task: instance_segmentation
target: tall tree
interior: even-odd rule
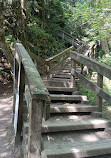
[[[44,4],[44,0],[38,0],[38,3],[40,7],[39,16],[41,20],[41,28],[44,29],[45,27],[45,17]]]
[[[5,54],[5,55],[7,59],[7,60],[11,65],[12,71],[13,69],[13,58],[11,50],[10,50],[5,41],[5,37],[4,22],[3,12],[4,10],[4,5],[3,0],[0,0],[0,12],[1,10],[0,17],[0,52]]]
[[[12,6],[13,10],[14,20],[14,29],[13,27],[14,32],[14,36],[15,38],[20,40],[24,46],[25,47],[27,47],[27,41],[26,24],[27,26],[26,21],[26,5],[27,1],[25,0],[13,0]]]

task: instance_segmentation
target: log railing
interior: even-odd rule
[[[88,87],[92,89],[97,95],[97,100],[98,110],[101,114],[102,110],[102,99],[103,99],[110,103],[111,105],[111,95],[110,95],[103,90],[103,76],[107,77],[107,78],[111,79],[111,67],[108,66],[102,63],[96,61],[88,57],[81,55],[83,54],[78,54],[77,52],[73,51],[70,53],[72,65],[71,75],[72,73],[72,82],[74,87],[75,85],[75,77],[79,78],[81,82],[85,83],[86,87]],[[98,73],[97,84],[97,85],[90,81],[85,77],[81,74],[76,71],[76,64],[81,64],[79,65],[83,64],[83,65],[88,67],[89,69],[93,70]]]
[[[69,56],[69,54],[71,50],[77,50],[73,47],[75,46],[73,46],[69,47],[68,49],[66,49],[58,54],[51,57],[45,60],[38,56],[32,53],[29,53],[29,54],[33,61],[36,61],[36,66],[40,74],[45,75],[43,76],[47,76],[47,78],[50,78],[50,74],[59,66],[61,65],[61,67],[63,63]]]
[[[47,75],[49,79],[50,77],[51,72],[55,70],[57,67],[61,65],[61,67],[63,63],[69,56],[69,54],[71,50],[75,50],[76,49],[72,46],[70,47],[67,49],[66,49],[60,53],[54,56],[47,59],[46,58],[47,68]]]
[[[41,75],[45,75],[47,72],[47,64],[45,60],[39,56],[33,53],[29,52],[30,57],[31,57],[34,62],[37,69]]]
[[[22,44],[17,43],[16,46],[15,54],[14,59],[14,105],[14,119],[15,139],[15,145],[18,145],[18,143],[21,143],[21,137],[23,133],[23,114],[24,99],[25,99],[29,113],[29,121],[28,140],[28,157],[31,158],[35,156],[38,158],[42,157],[40,156],[42,148],[42,138],[41,133],[42,121],[43,117],[45,119],[49,118],[50,106],[50,99],[49,94],[32,60],[25,49],[22,45]]]

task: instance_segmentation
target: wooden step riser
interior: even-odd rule
[[[71,83],[70,82],[66,82],[65,80],[65,82],[51,81],[44,81],[44,83],[46,86],[47,88],[47,86],[56,87],[71,87]]]
[[[71,79],[71,75],[70,77],[66,76],[54,76],[50,79],[57,79],[57,80],[61,79],[70,80]]]
[[[59,96],[59,94],[72,95],[73,92],[69,92],[59,91],[49,91],[50,94],[58,94]]]
[[[105,123],[97,124],[93,124],[93,125],[89,123],[89,124],[80,125],[82,124],[79,125],[75,125],[69,126],[70,125],[62,126],[54,126],[50,127],[52,126],[48,127],[42,127],[42,133],[50,133],[55,132],[53,133],[57,132],[59,132],[63,131],[61,132],[66,131],[75,131],[84,130],[88,130],[99,129],[97,130],[102,129],[108,128],[109,125]]]
[[[53,114],[60,113],[83,113],[90,112],[97,111],[97,107],[93,107],[91,108],[87,107],[83,108],[82,107],[80,108],[75,107],[77,108],[74,107],[73,109],[73,107],[69,108],[71,107],[67,108],[68,107],[64,108],[66,107],[62,108],[56,107],[55,108],[51,107],[50,112],[51,113],[55,113]]]
[[[69,82],[70,80],[70,79],[58,78],[52,78],[49,80],[53,81],[54,81],[54,80],[59,82],[60,81],[64,82],[63,81]]]
[[[83,150],[78,148],[75,148],[71,150],[66,148],[65,147],[62,151],[62,148],[60,152],[60,148],[59,150],[55,149],[53,154],[51,153],[50,155],[48,151],[47,153],[47,158],[90,158],[88,157],[93,158],[94,158],[96,157],[94,156],[98,156],[95,158],[105,158],[110,158],[111,155],[111,147],[105,143],[106,144],[102,144],[104,145],[99,147],[98,145],[96,148],[96,145],[94,149],[92,145],[92,149],[88,149],[90,150],[86,149],[86,151],[84,148]],[[108,157],[107,156],[107,155],[105,157],[105,153],[106,154],[110,154]],[[104,156],[100,156],[103,155],[104,155]],[[57,154],[54,154],[55,153]]]
[[[77,91],[77,88],[72,88],[60,87],[47,87],[48,91],[52,91],[63,92],[72,92]]]
[[[79,103],[81,102],[82,103],[88,103],[87,97],[86,96],[74,95],[55,95],[51,94],[50,96],[51,102],[54,102],[52,103],[57,102],[64,102],[77,103],[75,102]]]

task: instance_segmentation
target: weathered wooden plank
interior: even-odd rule
[[[111,104],[111,95],[110,95],[107,93],[101,88],[95,84],[90,81],[82,75],[78,73],[78,72],[73,69],[72,68],[71,72],[74,76],[78,77],[85,85],[86,87],[90,88],[97,94],[105,100]]]
[[[76,69],[76,61],[72,59],[71,60],[71,66],[75,71]],[[73,75],[71,75],[71,79],[72,87],[75,87],[75,76]]]
[[[67,56],[57,63],[55,64],[57,65],[51,66],[50,65],[49,73],[51,73],[53,71],[65,61],[69,56],[68,54]]]
[[[53,62],[55,60],[68,53],[75,48],[72,46],[67,49],[56,55],[47,59],[46,58],[47,65],[49,62]]]
[[[98,73],[97,84],[100,88],[103,88],[103,76]],[[102,112],[102,97],[98,95],[97,96],[97,104],[99,108],[99,112]]]
[[[36,54],[29,52],[30,57],[34,60],[38,61],[38,62],[42,64],[40,65],[45,65],[46,63],[46,61],[39,56],[36,55]]]
[[[32,60],[25,49],[22,45],[23,44],[17,43],[16,46],[17,54],[18,52],[21,61],[23,65],[27,79],[29,87],[31,94],[33,97],[36,96],[34,97],[38,96],[38,99],[45,99],[43,100],[47,99],[48,95],[49,97],[49,94],[39,74],[39,73],[36,68]]]
[[[44,101],[39,100],[38,102],[36,99],[32,99],[32,101],[29,107],[29,138],[28,142],[29,156],[30,157],[37,158],[35,157],[39,158],[41,157],[40,154],[41,154],[42,146],[42,137],[41,133],[42,125],[42,113],[43,109]]]
[[[111,79],[111,67],[104,64],[96,61],[83,55],[79,54],[76,52],[73,51],[71,52],[70,53],[71,58],[81,63],[82,64],[86,65],[87,67],[93,70],[94,70],[103,76],[105,76],[110,79]]]

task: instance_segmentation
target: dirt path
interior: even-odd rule
[[[6,84],[3,84],[1,81],[0,84],[0,158],[14,158],[13,155],[13,149],[14,139],[14,135],[12,123],[12,114],[13,92],[13,87],[11,82]]]

